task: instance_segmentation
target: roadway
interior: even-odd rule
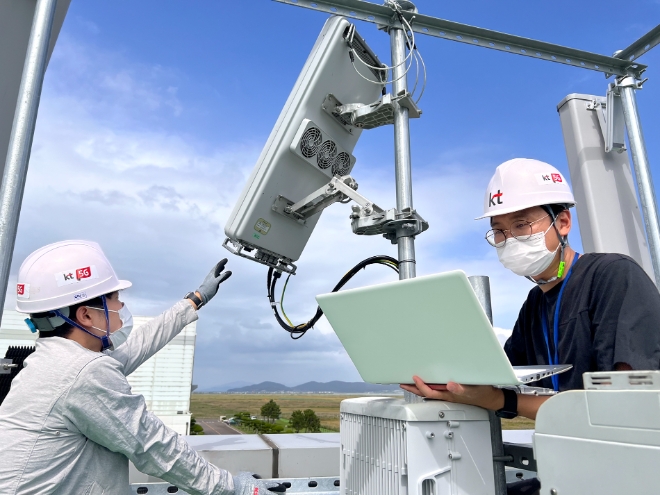
[[[243,433],[235,429],[223,422],[218,420],[212,419],[196,419],[196,423],[203,427],[205,435],[231,435],[241,434]]]

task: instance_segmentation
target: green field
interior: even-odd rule
[[[272,399],[281,407],[283,419],[288,419],[294,410],[313,409],[321,421],[322,429],[329,431],[339,431],[339,414],[341,401],[348,398],[355,398],[355,395],[311,394],[218,394],[191,394],[191,412],[197,418],[217,418],[222,415],[229,417],[239,412],[247,412],[258,416],[262,405]],[[513,420],[502,420],[503,429],[534,429],[534,421],[523,418],[517,418]]]

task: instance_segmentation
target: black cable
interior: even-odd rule
[[[295,340],[300,338],[310,329],[316,324],[323,314],[322,309],[318,306],[315,314],[312,319],[305,323],[300,325],[293,326],[284,321],[281,317],[277,308],[277,303],[275,299],[275,292],[277,280],[281,277],[282,273],[271,268],[268,269],[267,282],[268,298],[275,317],[280,326],[290,333],[291,338]],[[361,270],[372,264],[380,264],[388,266],[398,273],[399,262],[394,258],[384,255],[369,257],[359,263],[346,273],[333,289],[332,292],[337,292],[352,278]]]

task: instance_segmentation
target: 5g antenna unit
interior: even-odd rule
[[[225,246],[236,254],[288,273],[296,272],[294,262],[298,260],[320,216],[321,211],[303,220],[286,214],[285,209],[327,184],[334,175],[343,176],[350,173],[355,163],[352,153],[362,131],[359,127],[344,124],[322,107],[329,96],[342,103],[370,104],[380,96],[387,75],[386,71],[373,70],[363,65],[355,69],[349,55],[351,49],[359,51],[361,57],[370,61],[370,66],[382,66],[380,61],[344,17],[332,17],[325,24],[280,115],[244,189],[231,214],[225,228],[226,237]],[[345,37],[350,34],[352,39],[350,47]],[[383,84],[374,84],[372,80],[382,80]]]
[[[336,202],[356,201],[351,216],[353,233],[364,235],[382,234],[396,244],[396,231],[403,223],[422,232],[428,225],[413,211],[384,210],[356,192],[357,184],[350,175],[356,161],[352,152],[363,130],[393,123],[393,106],[400,105],[409,109],[411,117],[418,117],[421,113],[410,93],[391,95],[386,93],[386,85],[391,83],[390,68],[382,63],[346,18],[335,16],[326,22],[280,115],[244,189],[227,222],[224,246],[235,254],[268,266],[267,287],[268,298],[277,322],[295,338],[299,338],[316,323],[323,313],[319,307],[311,320],[295,326],[284,312],[283,301],[288,279],[284,283],[279,306],[275,296],[276,285],[283,272],[290,276],[296,272],[296,264],[324,208]],[[360,270],[371,264],[383,264],[398,272],[398,260],[388,256],[375,256],[360,262],[347,273],[333,289],[338,291]],[[414,62],[423,67],[423,62],[416,49],[411,49],[402,64],[407,74]],[[408,46],[415,47],[412,37]]]

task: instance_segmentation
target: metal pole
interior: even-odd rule
[[[394,115],[395,178],[396,190],[396,206],[399,213],[405,208],[413,208],[409,118],[408,109],[395,104]],[[395,96],[402,92],[407,92],[407,76],[402,75],[406,72],[406,41],[402,26],[389,28],[391,50],[392,69],[392,91]],[[414,278],[416,274],[414,238],[410,236],[402,236],[397,239],[400,280]],[[416,403],[423,402],[423,398],[404,390],[404,398],[407,403]]]
[[[410,139],[409,117],[407,108],[396,104],[394,112],[395,175],[396,187],[396,205],[399,212],[407,208],[413,209]],[[389,32],[390,36],[393,69],[392,74],[393,82],[392,87],[394,96],[407,91],[407,76],[403,76],[406,70],[406,42],[403,27],[392,27]],[[414,237],[410,236],[398,237],[399,277],[402,280],[416,277]]]
[[[493,322],[491,301],[489,277],[485,276],[470,276],[468,279],[491,323]],[[501,419],[497,417],[493,411],[488,411],[489,415],[491,440],[493,454],[494,458],[501,457],[505,455],[502,437]],[[495,489],[495,495],[507,495],[505,467],[504,462],[493,461]]]
[[[0,316],[2,315],[21,207],[31,148],[44,76],[47,62],[47,57],[57,0],[37,0],[34,15],[19,92],[0,191]]]
[[[660,225],[652,177],[637,107],[635,90],[638,86],[634,78],[626,77],[617,83],[620,93],[631,152],[638,188],[649,248],[657,287],[660,288]]]

